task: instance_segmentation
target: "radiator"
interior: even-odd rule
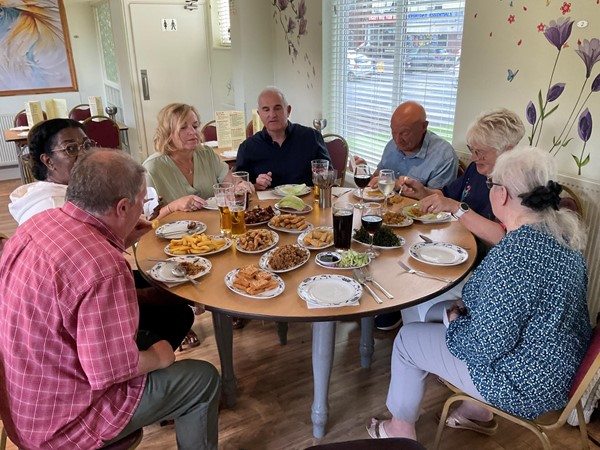
[[[582,202],[583,206],[585,219],[584,220],[588,228],[588,242],[584,254],[588,267],[588,301],[590,316],[593,324],[596,322],[596,317],[600,310],[600,201],[600,183],[589,180],[567,176],[559,176],[559,182],[573,190]],[[458,155],[461,161],[468,165],[470,161],[470,154],[460,153]]]
[[[15,166],[18,162],[17,158],[16,147],[14,143],[10,142],[5,142],[4,139],[0,139],[0,167],[9,166]],[[0,129],[7,129],[13,127],[14,121],[14,115],[4,114],[0,114]]]

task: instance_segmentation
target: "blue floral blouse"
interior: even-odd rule
[[[452,354],[466,363],[473,382],[481,395],[491,404],[516,415],[526,418],[533,418],[566,405],[571,382],[589,344],[591,331],[586,300],[587,280],[586,266],[582,254],[560,245],[552,236],[526,225],[509,233],[489,253],[473,274],[463,290],[463,298],[468,314],[450,322],[446,337],[447,346]]]

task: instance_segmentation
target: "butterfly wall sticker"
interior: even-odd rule
[[[512,82],[518,73],[519,72],[518,68],[514,73],[512,69],[508,69],[507,74],[507,80],[508,82]]]

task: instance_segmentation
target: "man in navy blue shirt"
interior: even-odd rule
[[[292,109],[281,90],[272,86],[264,89],[258,96],[258,113],[264,125],[263,129],[242,143],[238,149],[236,171],[248,171],[250,180],[258,191],[284,184],[303,184],[312,185],[312,178],[311,161],[315,159],[324,159],[331,160],[321,134],[316,129],[289,122],[288,117]]]

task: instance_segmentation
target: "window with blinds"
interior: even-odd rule
[[[389,122],[392,113],[400,103],[410,100],[418,102],[425,107],[430,129],[451,142],[453,129],[464,14],[464,1],[420,0],[378,1],[356,0],[333,0],[331,52],[332,61],[330,119],[333,128],[347,139],[352,153],[364,157],[372,166],[378,163],[386,143],[391,139]]]
[[[230,19],[229,10],[229,0],[217,0],[217,10],[218,26],[219,34],[218,32],[219,45],[223,47],[231,47]]]

